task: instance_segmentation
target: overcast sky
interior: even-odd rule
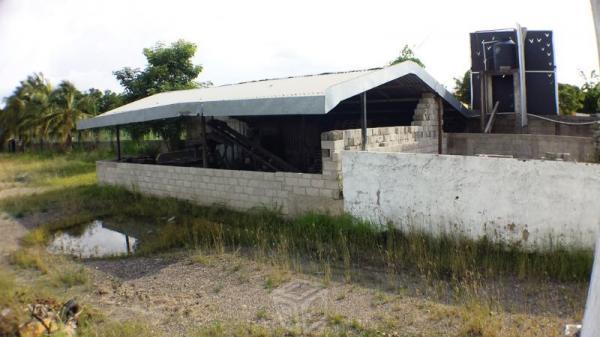
[[[516,22],[531,29],[552,29],[555,33],[555,51],[559,82],[582,83],[578,72],[599,68],[593,24],[589,0],[501,0],[335,1],[260,1],[208,0],[204,1],[162,0],[0,0],[0,97],[8,96],[19,81],[34,72],[42,72],[55,84],[64,79],[72,81],[81,89],[94,88],[122,91],[112,72],[125,66],[142,67],[146,64],[141,49],[154,45],[158,41],[171,42],[181,38],[197,43],[198,51],[194,61],[204,67],[199,81],[211,81],[217,85],[248,80],[383,66],[396,56],[404,44],[410,44],[433,76],[451,88],[454,79],[469,68],[469,31],[515,27]]]

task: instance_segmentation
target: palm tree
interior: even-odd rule
[[[52,88],[49,81],[44,78],[43,74],[34,74],[25,81],[22,87],[28,98],[26,103],[25,112],[21,122],[23,128],[28,131],[30,137],[29,141],[32,142],[35,137],[39,138],[41,148],[43,148],[44,140],[48,135],[48,123],[45,117],[52,112],[51,100]]]
[[[49,111],[50,105],[49,97],[52,91],[50,84],[41,73],[37,73],[30,76],[25,80],[14,90],[13,94],[6,99],[6,106],[0,118],[0,122],[3,127],[6,139],[11,136],[22,140],[26,143],[31,143],[36,136],[43,138],[44,134],[44,126],[39,124],[43,117]]]
[[[81,94],[71,82],[64,81],[59,84],[57,89],[52,92],[51,99],[52,108],[50,113],[45,118],[49,124],[51,134],[55,136],[60,143],[63,149],[67,149],[71,147],[72,143],[72,135],[75,129],[76,123],[86,113],[82,110],[78,101],[81,96]]]

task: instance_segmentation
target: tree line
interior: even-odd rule
[[[9,97],[5,98],[5,106],[0,112],[0,145],[10,138],[19,139],[25,145],[30,145],[37,141],[42,149],[45,143],[52,142],[59,143],[65,149],[71,146],[73,134],[78,120],[87,117],[94,116],[117,107],[123,103],[122,96],[109,90],[103,92],[94,88],[83,91],[78,90],[72,82],[62,81],[54,88],[50,82],[42,73],[34,73],[21,82]]]
[[[193,64],[192,59],[198,47],[190,42],[180,40],[168,45],[159,43],[142,51],[148,62],[144,69],[125,67],[112,73],[124,89],[123,93],[116,93],[109,90],[102,91],[94,88],[82,91],[76,88],[74,84],[65,80],[54,87],[42,73],[35,73],[29,76],[18,85],[10,96],[4,99],[5,105],[0,111],[0,148],[9,138],[18,139],[26,147],[37,143],[43,149],[46,143],[58,143],[63,150],[70,149],[76,130],[76,124],[78,120],[92,117],[133,101],[161,92],[212,86],[212,82],[197,82],[196,79],[203,70],[202,66]],[[582,87],[566,84],[559,84],[559,94],[560,110],[562,114],[574,114],[575,112],[600,113],[600,81],[594,71]],[[178,140],[184,126],[178,121],[132,124],[124,128],[132,139],[139,139],[151,132],[168,142]],[[460,78],[455,79],[454,93],[460,101],[468,105],[470,101],[470,76],[468,71]],[[398,56],[388,64],[391,65],[409,60],[426,67],[406,44]]]
[[[29,76],[18,85],[10,96],[4,98],[5,107],[0,110],[0,147],[3,147],[8,139],[17,139],[26,147],[37,143],[42,150],[45,144],[56,143],[64,150],[70,149],[76,130],[77,121],[106,112],[128,103],[160,92],[209,86],[210,82],[199,83],[195,81],[202,70],[201,65],[194,65],[191,60],[197,49],[196,44],[181,40],[168,45],[158,43],[154,46],[143,50],[148,63],[144,69],[125,67],[112,73],[124,88],[123,93],[116,93],[109,90],[102,91],[94,88],[82,91],[69,81],[61,81],[55,88],[42,73],[35,73]],[[150,123],[149,125],[129,127],[127,131],[134,137],[139,137],[148,132],[154,132],[161,136],[166,136],[174,129],[168,122],[166,126]],[[181,127],[177,126],[175,132],[179,132]]]

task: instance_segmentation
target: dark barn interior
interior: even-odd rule
[[[114,126],[116,127],[149,122],[155,125],[174,119],[185,125],[185,140],[182,147],[175,149],[171,147],[157,156],[132,157],[122,158],[119,149],[118,160],[158,164],[244,170],[322,173],[321,133],[334,130],[360,130],[363,141],[367,136],[367,129],[394,126],[410,126],[414,119],[415,110],[424,94],[431,94],[443,103],[443,132],[461,132],[466,128],[469,113],[446,89],[417,65],[411,62],[401,64],[384,68],[256,81],[218,87],[166,93],[149,97],[87,121],[83,128]]]

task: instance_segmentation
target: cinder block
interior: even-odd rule
[[[324,187],[324,181],[321,177],[321,179],[312,178],[314,179],[311,179],[311,186],[313,187],[320,188]]]
[[[300,180],[296,177],[292,177],[286,176],[285,180],[285,184],[288,185],[293,186],[297,186],[299,185],[298,180]]]
[[[317,188],[308,187],[307,189],[306,187],[306,195],[311,196],[319,196],[320,194],[319,189]]]
[[[337,190],[327,189],[319,189],[320,196],[323,197],[334,199],[339,193]]]
[[[306,195],[306,188],[304,187],[294,186],[293,189],[293,193],[297,195]]]

